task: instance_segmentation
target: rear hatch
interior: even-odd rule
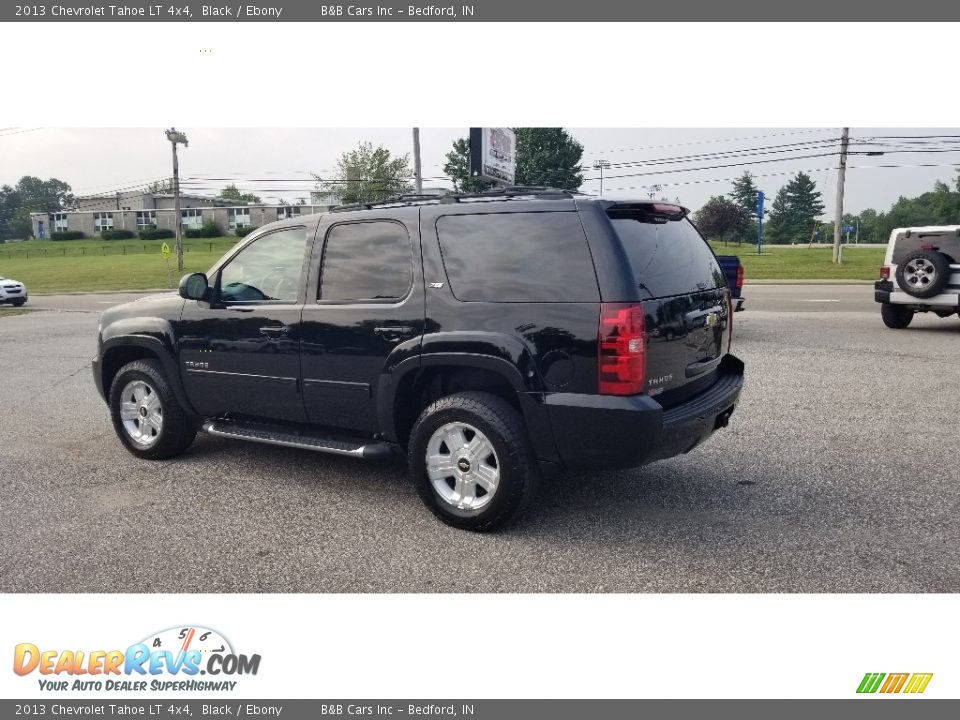
[[[627,205],[614,205],[606,211],[626,254],[633,278],[645,299],[643,303],[644,325],[646,333],[646,387],[648,395],[655,396],[662,405],[669,407],[706,388],[715,381],[719,364],[729,347],[730,317],[728,299],[728,288],[724,274],[709,246],[686,216],[686,211],[673,204],[643,203]]]

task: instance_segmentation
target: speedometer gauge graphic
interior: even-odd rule
[[[149,647],[152,652],[161,651],[171,651],[175,656],[181,652],[185,653],[191,650],[198,650],[204,658],[214,653],[227,654],[233,654],[233,649],[229,641],[217,631],[203,626],[181,626],[166,629],[148,636],[140,641]]]

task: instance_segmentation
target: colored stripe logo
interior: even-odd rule
[[[856,691],[859,694],[871,694],[875,693],[888,694],[904,693],[909,694],[918,694],[923,693],[933,676],[933,673],[871,673],[867,672],[864,676]]]

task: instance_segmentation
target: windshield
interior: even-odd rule
[[[614,208],[608,211],[608,215],[627,255],[636,283],[655,297],[663,297],[713,289],[727,285],[725,278],[709,246],[690,221],[685,218],[669,219],[637,208],[625,209]]]

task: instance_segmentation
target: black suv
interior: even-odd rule
[[[630,467],[687,452],[729,421],[742,386],[743,363],[730,354],[732,319],[729,288],[713,253],[679,205],[648,201],[614,202],[554,190],[517,188],[482,194],[441,197],[405,196],[375,205],[350,206],[267,225],[240,242],[207,273],[184,276],[178,293],[154,296],[110,309],[102,314],[93,374],[121,442],[137,457],[163,460],[186,450],[200,428],[213,435],[368,458],[406,454],[419,495],[440,519],[457,527],[483,531],[505,523],[528,503],[540,478],[561,470]]]

